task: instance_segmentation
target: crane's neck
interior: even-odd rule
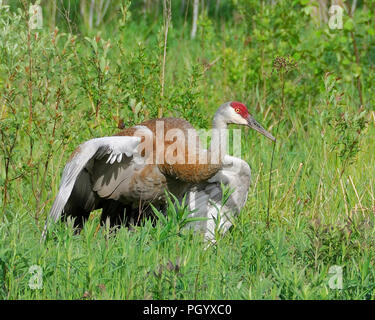
[[[212,124],[212,128],[211,143],[209,150],[211,155],[211,159],[218,158],[221,163],[223,159],[227,153],[228,125],[226,120],[224,116],[220,113],[220,109],[216,113],[213,120]]]
[[[219,109],[215,114],[213,119],[212,126],[213,129],[224,129],[226,130],[228,126],[227,120],[225,118],[221,113],[221,109]]]

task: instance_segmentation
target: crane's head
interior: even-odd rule
[[[232,101],[224,104],[220,107],[218,111],[224,121],[228,124],[236,124],[248,126],[262,134],[273,141],[277,140],[267,131],[252,117],[247,108],[244,104],[236,101]]]

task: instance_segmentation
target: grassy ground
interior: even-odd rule
[[[187,32],[177,26],[170,29],[164,96],[160,97],[163,37],[161,20],[151,26],[139,24],[134,17],[125,28],[114,32],[103,30],[100,39],[91,34],[72,38],[69,34],[42,32],[29,34],[19,17],[2,30],[0,86],[1,92],[1,147],[0,299],[374,299],[375,295],[375,217],[375,140],[374,89],[370,87],[374,67],[366,58],[362,58],[360,78],[365,103],[361,109],[356,75],[350,66],[341,63],[346,58],[355,60],[349,29],[332,35],[322,26],[314,37],[312,27],[297,38],[298,24],[284,26],[271,17],[280,13],[270,11],[270,20],[280,32],[287,31],[288,37],[247,30],[247,26],[226,21],[225,26],[204,25],[206,32],[193,41],[186,36]],[[115,233],[103,228],[96,232],[100,212],[95,212],[80,234],[75,236],[71,225],[59,224],[44,244],[39,242],[42,227],[56,192],[64,163],[77,145],[89,138],[114,134],[121,118],[127,126],[155,116],[161,107],[165,115],[183,116],[198,127],[207,127],[216,108],[223,102],[236,99],[246,103],[256,119],[278,137],[272,174],[271,207],[267,216],[268,192],[272,143],[255,132],[244,129],[242,135],[242,156],[252,167],[252,182],[247,202],[231,231],[206,250],[201,236],[188,230],[180,231],[177,226],[168,231],[160,221],[154,228],[149,222],[132,230],[122,229]],[[299,66],[285,74],[273,64],[275,57],[290,54]],[[43,279],[41,289],[34,289],[38,271],[29,271],[32,265],[40,266]],[[333,55],[329,47],[333,43],[316,40],[324,36],[341,45]],[[295,12],[281,5],[278,9],[292,17]],[[334,281],[342,270],[342,290]],[[358,37],[360,47],[369,44],[367,38]],[[306,18],[301,11],[298,17],[303,25]],[[375,54],[367,45],[368,56]],[[106,53],[108,38],[112,44]],[[2,23],[8,18],[1,15]]]
[[[368,207],[373,205],[372,194],[374,161],[370,154],[362,153],[362,169],[353,167],[348,175],[353,183],[347,184],[346,204],[339,179],[333,184],[337,170],[329,158],[329,154],[310,138],[301,137],[294,152],[287,151],[292,143],[286,141],[278,153],[283,165],[277,164],[274,176],[274,200],[269,229],[266,227],[267,173],[262,171],[262,158],[267,158],[265,143],[252,143],[260,137],[250,136],[248,142],[249,158],[253,171],[253,182],[246,207],[239,216],[233,229],[213,247],[206,250],[199,236],[186,232],[179,234],[174,229],[166,236],[161,237],[163,226],[159,225],[154,229],[150,224],[132,231],[121,229],[117,234],[111,234],[103,228],[95,235],[98,217],[89,221],[80,235],[74,235],[71,227],[59,225],[55,239],[51,238],[43,245],[39,244],[40,231],[28,212],[23,211],[15,212],[12,220],[1,225],[1,254],[5,279],[2,290],[2,297],[11,299],[38,298],[78,299],[82,298],[107,299],[285,299],[374,299],[374,252],[373,245],[375,228],[373,215]],[[31,290],[28,285],[32,274],[28,273],[29,266],[36,264],[43,268],[43,290]],[[343,290],[334,290],[329,288],[329,268],[336,265],[343,268]],[[316,167],[320,175],[309,174],[310,167]],[[296,178],[300,160],[305,163]],[[363,209],[359,206],[355,189],[360,196]],[[345,205],[350,206],[350,213],[345,211]]]

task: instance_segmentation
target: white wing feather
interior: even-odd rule
[[[241,159],[229,156],[225,156],[223,163],[223,168],[214,176],[205,183],[197,186],[188,192],[187,198],[190,210],[196,210],[188,217],[202,217],[207,218],[207,220],[192,223],[194,228],[204,232],[205,239],[212,242],[215,238],[215,228],[223,235],[232,225],[232,220],[240,211],[246,203],[248,192],[250,186],[251,172],[249,165]],[[232,192],[224,206],[222,204],[222,194],[221,183],[228,187]]]
[[[59,219],[66,204],[70,196],[77,178],[82,171],[91,159],[101,159],[105,156],[108,156],[107,163],[113,164],[116,161],[120,162],[122,160],[123,156],[130,157],[137,154],[137,148],[141,140],[141,137],[127,136],[115,136],[111,137],[105,137],[92,139],[80,145],[77,152],[64,168],[58,193],[53,204],[46,222],[43,233],[42,238],[44,238],[47,230],[48,218],[55,222]]]

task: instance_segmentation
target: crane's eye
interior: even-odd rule
[[[236,113],[239,113],[240,111],[239,107],[238,109],[237,107],[235,110]]]

